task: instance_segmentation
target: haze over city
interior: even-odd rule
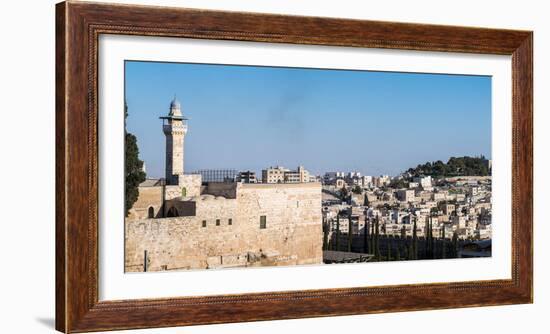
[[[141,160],[145,160],[148,177],[162,177],[164,173],[164,137],[159,116],[167,115],[171,99],[176,95],[181,104],[184,116],[189,118],[189,130],[185,140],[185,171],[214,168],[230,168],[259,172],[266,167],[278,165],[293,168],[303,164],[312,174],[322,174],[328,171],[358,171],[366,175],[397,174],[426,161],[441,160],[445,162],[452,156],[467,156],[482,155],[491,159],[491,78],[487,76],[475,76],[263,67],[145,62],[127,61],[126,66],[126,101],[128,105],[127,129],[137,137]]]

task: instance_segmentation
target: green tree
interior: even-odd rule
[[[323,250],[328,250],[328,237],[330,225],[330,223],[326,215],[327,214],[323,214]]]
[[[424,248],[424,258],[428,259],[429,257],[430,259],[430,222],[428,222],[429,223],[425,225]]]
[[[435,243],[434,238],[433,225],[431,221],[430,222],[430,258],[435,259]]]
[[[409,168],[407,171],[408,174],[414,176],[428,175],[437,178],[448,176],[485,176],[489,175],[488,160],[482,155],[478,157],[462,156],[464,157],[451,157],[446,164],[441,161],[427,162],[425,164],[421,164],[414,168]]]
[[[376,216],[375,221],[375,239],[374,252],[379,261],[381,260],[381,255],[379,245],[379,220],[378,216]]]
[[[445,237],[445,225],[443,225],[442,228],[442,245],[441,254],[441,258],[444,259],[447,257],[446,251],[447,245]]]
[[[408,242],[408,246],[406,254],[407,254],[407,259],[410,260],[414,260],[413,252],[414,254],[413,244],[412,242]]]
[[[401,229],[401,233],[400,235],[401,239],[405,239],[406,237],[406,229],[404,225],[403,225]]]
[[[416,220],[414,217],[413,222],[414,220],[413,227],[413,231],[412,250],[412,258],[413,260],[417,260],[418,258],[418,248],[417,227]]]
[[[335,248],[336,251],[339,251],[340,232],[340,212],[338,212],[337,215],[336,233]]]
[[[455,231],[453,234],[452,240],[453,252],[453,257],[458,257],[459,248],[458,237],[458,233]]]
[[[137,201],[139,194],[138,188],[140,183],[145,182],[146,175],[143,169],[143,162],[139,158],[139,151],[137,143],[137,138],[132,134],[128,132],[125,126],[125,215],[128,216],[130,210],[135,202]],[[125,102],[125,121],[129,112]]]
[[[408,188],[408,180],[404,178],[394,178],[396,179],[392,179],[389,186],[391,188],[397,189]]]
[[[351,207],[350,207],[347,213],[348,215],[348,240],[347,251],[350,252],[352,251],[353,235],[353,228],[352,215],[352,211]]]
[[[369,228],[370,228],[369,224],[369,220],[367,214],[365,214],[364,220],[365,218],[363,233],[363,252],[368,254],[369,252],[369,241],[368,243],[369,235]]]
[[[401,247],[398,243],[398,245],[396,249],[396,254],[395,259],[396,261],[400,261],[401,259]]]
[[[362,192],[362,190],[360,186],[359,185],[355,185],[353,186],[351,191],[356,194],[361,194]]]
[[[349,190],[345,187],[345,186],[341,188],[339,192],[340,198],[342,201],[346,201],[347,202],[349,200],[350,194]]]

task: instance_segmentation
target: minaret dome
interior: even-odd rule
[[[181,109],[181,105],[176,96],[173,97],[175,98],[171,101],[170,105],[170,109],[169,116],[182,116]]]

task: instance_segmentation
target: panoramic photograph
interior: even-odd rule
[[[491,76],[209,64],[125,61],[125,272],[148,272],[276,266],[310,265],[452,259],[491,257],[492,222],[491,191]]]

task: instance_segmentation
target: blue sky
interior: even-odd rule
[[[292,169],[301,164],[316,174],[332,171],[359,171],[366,175],[397,174],[420,163],[438,160],[447,161],[450,156],[479,155],[491,156],[491,78],[487,76],[473,76],[361,71],[171,63],[126,61],[125,87],[128,110],[127,129],[137,136],[141,159],[146,163],[148,177],[163,177],[165,141],[160,116],[168,114],[170,102],[175,94],[181,103],[183,114],[189,118],[185,147],[185,172],[201,169],[232,168],[259,172],[266,167],[278,164]]]

